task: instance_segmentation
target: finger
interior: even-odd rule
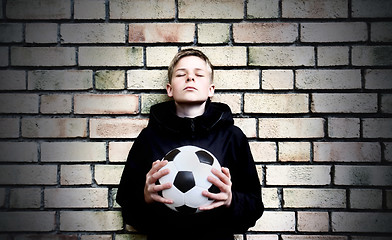
[[[162,191],[168,189],[172,187],[172,183],[164,183],[166,184],[158,185],[154,185],[152,189],[153,189],[154,192],[157,192]]]
[[[213,174],[218,177],[221,181],[227,185],[231,185],[230,176],[229,178],[230,174],[229,172],[227,176],[228,169],[226,168],[222,168],[223,171],[220,171],[214,168],[213,167],[212,172]]]
[[[148,173],[146,175],[146,181],[148,184],[152,184],[156,182],[159,178],[169,173],[168,172],[168,171],[160,171],[159,170],[167,164],[167,161],[160,161],[158,160],[154,162],[152,167]]]
[[[199,210],[204,211],[210,210],[216,208],[217,208],[223,205],[223,202],[219,202],[221,201],[217,202],[214,202],[209,205],[200,207]]]
[[[153,194],[152,196],[151,194],[151,197],[154,201],[163,203],[168,204],[172,204],[173,202],[173,200],[168,199],[164,198],[157,194]]]

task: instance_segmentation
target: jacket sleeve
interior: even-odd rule
[[[135,141],[129,153],[120,182],[116,198],[116,200],[121,207],[124,222],[129,225],[130,225],[139,231],[143,232],[148,223],[146,218],[148,217],[153,210],[153,205],[147,205],[144,200],[144,195],[145,175],[151,167],[151,158],[149,154],[152,152],[145,149],[146,142],[143,137],[143,130]]]
[[[256,221],[262,216],[264,209],[261,196],[261,187],[257,171],[247,138],[239,129],[240,133],[236,134],[236,138],[233,142],[232,154],[233,158],[229,167],[232,179],[232,204],[230,208],[232,222],[232,226],[235,232],[242,233],[246,231],[251,227],[255,225]]]

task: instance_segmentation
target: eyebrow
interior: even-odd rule
[[[180,69],[176,69],[175,72],[180,71],[185,71],[188,69],[184,68],[178,68]],[[202,71],[206,71],[206,70],[199,68],[195,68],[195,70],[200,71],[201,70]]]

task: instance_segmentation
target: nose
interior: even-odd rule
[[[192,77],[188,77],[186,81],[188,82],[193,81],[194,81],[196,80]]]

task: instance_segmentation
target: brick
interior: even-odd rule
[[[279,236],[278,235],[268,234],[257,234],[247,233],[246,238],[248,240],[279,240]],[[241,238],[238,240],[242,240]]]
[[[122,0],[110,0],[110,18],[113,19],[174,19],[175,15],[175,2],[171,0],[155,1],[148,1],[138,0],[134,1]]]
[[[100,114],[137,114],[139,111],[139,99],[138,95],[126,94],[78,94],[74,96],[74,114],[93,114],[95,115]]]
[[[9,52],[8,47],[0,47],[0,66],[8,66],[9,62],[8,60],[9,56]]]
[[[168,94],[143,94],[141,97],[141,113],[144,114],[149,114],[151,106],[155,104],[163,102],[173,100],[166,95]]]
[[[308,94],[245,94],[244,99],[244,112],[249,113],[301,113],[305,113],[309,111],[308,102]]]
[[[253,157],[255,162],[276,162],[276,154],[277,148],[275,143],[273,142],[249,142],[249,143]]]
[[[92,182],[92,173],[90,165],[63,165],[61,166],[60,175],[60,181],[61,185],[90,185]]]
[[[315,64],[314,47],[299,46],[301,47],[283,46],[285,47],[249,47],[249,65],[252,66],[306,66],[314,66]]]
[[[96,181],[98,185],[118,185],[120,181],[121,177],[124,167],[123,165],[95,165],[95,181]]]
[[[242,105],[241,107],[242,98],[241,94],[232,94],[226,93],[218,94],[220,93],[215,93],[211,100],[214,102],[221,102],[227,104],[230,108],[232,112],[232,113],[237,114],[241,113],[241,111]]]
[[[390,1],[386,0],[380,0],[376,1],[368,0],[353,0],[352,3],[352,17],[357,18],[375,18],[388,17],[392,17],[392,4]]]
[[[294,23],[233,23],[233,32],[234,42],[239,43],[291,43],[296,41],[298,37],[298,25]]]
[[[41,145],[41,161],[44,162],[101,162],[106,160],[106,144],[103,142],[42,142]]]
[[[284,162],[310,162],[311,157],[310,156],[310,143],[306,142],[280,142],[278,143],[279,151],[279,161]]]
[[[27,25],[26,23],[25,38],[27,43],[57,43],[58,39],[57,33],[58,29],[58,25],[55,23],[28,23]]]
[[[74,3],[74,18],[77,19],[97,19],[102,20],[106,18],[106,11],[105,0],[76,0]]]
[[[392,213],[374,212],[332,212],[331,214],[332,232],[360,232],[383,233],[390,232],[392,228]]]
[[[284,211],[266,211],[263,213],[263,217],[257,220],[255,226],[250,228],[249,230],[252,231],[261,231],[286,232],[294,232],[295,230],[295,214],[294,212]]]
[[[230,41],[230,26],[229,24],[221,23],[202,23],[204,24],[199,24],[197,25],[198,39],[198,43],[210,44],[227,43]]]
[[[353,66],[388,66],[392,65],[392,60],[390,57],[392,53],[392,47],[390,46],[353,46],[352,51],[352,62]]]
[[[4,93],[6,94],[0,94],[0,113],[38,113],[38,106],[39,96],[36,94],[8,94]]]
[[[348,9],[348,5],[347,0],[329,0],[320,2],[316,0],[301,1],[297,0],[283,0],[282,5],[282,17],[285,18],[344,18],[348,17],[347,15]]]
[[[310,232],[328,232],[329,226],[329,216],[327,212],[298,212],[298,229],[299,231]]]
[[[0,26],[0,32],[2,33],[0,36],[0,41],[1,43],[5,43],[22,42],[23,40],[23,25],[18,23],[1,23]]]
[[[214,82],[217,89],[222,90],[237,89],[235,90],[244,89],[260,89],[260,71],[256,70],[214,70]]]
[[[38,147],[37,143],[31,142],[0,142],[0,152],[3,152],[0,156],[0,162],[37,162],[38,160]]]
[[[269,18],[278,18],[279,16],[279,0],[249,0],[247,3],[247,17],[248,19]]]
[[[25,71],[17,70],[0,70],[0,90],[25,90],[26,88],[26,75]]]
[[[390,81],[390,77],[392,73],[392,70],[385,69],[381,70],[373,69],[369,69],[371,70],[366,70],[364,75],[365,79],[365,88],[368,89],[392,89],[392,81]]]
[[[174,43],[191,43],[194,41],[195,29],[195,25],[192,23],[133,23],[129,25],[129,43],[165,43],[169,42]]]
[[[321,113],[373,113],[377,112],[377,94],[355,93],[325,93],[316,93],[312,95],[312,99],[311,108],[312,112]]]
[[[292,70],[262,70],[262,89],[265,90],[286,90],[293,89],[294,87],[294,74]]]
[[[388,186],[392,184],[392,167],[388,166],[335,166],[334,181],[335,185],[345,185],[374,186]]]
[[[6,7],[7,17],[13,19],[71,19],[71,0],[38,0],[34,1],[26,0],[15,0],[13,1],[7,1]]]
[[[265,208],[279,208],[280,204],[280,202],[277,188],[267,188],[263,187],[262,190],[262,195],[263,203]]]
[[[28,89],[31,90],[85,90],[92,89],[93,84],[92,81],[92,70],[36,70],[34,71],[28,71]]]
[[[40,112],[46,114],[67,114],[71,113],[72,109],[72,95],[70,94],[53,94],[49,95],[42,95],[41,98]]]
[[[0,168],[1,175],[0,176],[0,184],[24,185],[57,185],[57,166],[53,165],[44,165],[46,166],[40,165],[2,165],[2,168]]]
[[[143,49],[140,47],[79,47],[79,66],[107,66],[120,67],[139,66],[143,66]]]
[[[386,161],[392,162],[392,143],[385,142],[384,144],[385,146],[384,153]]]
[[[388,236],[382,237],[384,236],[354,236],[350,239],[355,240],[367,240],[365,239],[370,240],[389,240],[389,237]]]
[[[267,166],[267,173],[266,177],[267,181],[267,185],[286,185],[290,186],[301,185],[312,185],[314,186],[319,185],[321,186],[330,184],[331,180],[330,175],[331,166]]]
[[[100,70],[95,72],[94,77],[95,75],[95,88],[99,90],[118,90],[125,89],[125,71],[119,70]]]
[[[141,130],[147,126],[148,120],[146,119],[90,119],[90,137],[93,138],[136,138],[139,134]]]
[[[301,41],[304,42],[359,42],[367,40],[367,27],[366,23],[362,22],[357,22],[331,23],[327,23],[301,23]]]
[[[318,208],[316,209],[323,208],[346,208],[346,191],[343,189],[317,189],[315,188],[309,189],[291,188],[289,189],[283,189],[283,193],[284,207],[287,208]]]
[[[168,82],[167,75],[167,71],[165,70],[131,70],[127,71],[127,78],[128,82],[127,87],[129,89],[152,89],[161,90],[166,89],[166,85]]]
[[[10,208],[40,208],[41,206],[41,188],[14,188],[10,190]]]
[[[16,66],[75,66],[76,64],[75,48],[71,47],[11,47],[11,65]]]
[[[235,125],[241,129],[245,135],[249,138],[254,138],[257,136],[256,129],[256,122],[257,120],[253,118],[234,118],[234,125]]]
[[[386,192],[386,204],[388,209],[392,209],[392,191],[388,190]]]
[[[379,143],[373,142],[314,142],[314,161],[318,161],[345,162],[381,162],[381,147]]]
[[[366,138],[391,138],[392,136],[392,122],[390,118],[371,118],[367,119],[363,119],[362,121],[363,133],[363,137]]]
[[[386,113],[392,113],[392,94],[382,94],[381,97],[381,112]]]
[[[326,235],[282,235],[282,240],[346,240],[349,238],[345,236]]]
[[[22,232],[26,231],[41,232],[47,232],[55,230],[55,212],[49,211],[26,211],[22,212],[0,212],[0,232]]]
[[[120,211],[60,211],[60,230],[63,231],[117,231],[121,230],[123,225]]]
[[[40,233],[36,234],[32,233],[28,233],[26,234],[22,234],[16,235],[15,239],[20,240],[27,240],[31,239],[44,240],[78,240],[78,236],[76,234],[72,233],[71,234],[67,233],[58,233],[55,235],[52,233]]]
[[[328,136],[334,138],[359,138],[360,136],[360,119],[356,118],[329,118],[328,121]]]
[[[18,138],[19,136],[19,124],[20,120],[17,118],[1,118],[0,121],[0,138]]]
[[[317,50],[317,56],[318,66],[341,66],[348,65],[349,63],[349,47],[345,46],[341,46],[337,47],[318,47]]]
[[[129,152],[133,144],[133,140],[132,142],[110,142],[109,145],[109,161],[112,162],[126,162]]]
[[[194,47],[194,48],[199,50],[206,54],[214,67],[221,66],[247,66],[247,56],[246,47],[238,46],[234,46],[232,47]]]
[[[81,240],[112,240],[112,236],[110,235],[82,235],[81,238]],[[118,237],[122,235],[120,234],[116,234],[116,239],[121,239]],[[129,234],[125,235],[128,236],[128,235]]]
[[[380,189],[350,189],[350,208],[353,209],[382,209],[382,190]]]
[[[104,188],[46,188],[44,194],[44,206],[47,208],[103,208],[108,207],[108,189]]]
[[[360,70],[300,70],[296,70],[295,73],[296,81],[295,86],[299,89],[357,89],[361,88],[361,74]]]
[[[86,23],[84,24],[78,23],[74,24],[61,24],[61,30],[62,42],[65,43],[125,43],[125,25],[118,23]]]
[[[244,2],[239,0],[229,0],[215,1],[215,2],[207,0],[190,0],[186,1],[182,0],[178,0],[178,17],[181,19],[242,19],[244,16]]]
[[[388,22],[378,22],[374,23],[371,23],[371,28],[370,26],[371,31],[370,34],[372,43],[373,42],[392,42],[392,27],[390,23]]]
[[[147,47],[146,50],[146,63],[148,67],[159,67],[163,66],[168,67],[172,59],[178,51],[178,47]]]
[[[322,138],[324,135],[324,120],[320,118],[275,118],[271,119],[267,118],[261,118],[259,121],[259,137],[262,138]]]
[[[22,136],[29,138],[66,138],[87,137],[87,124],[86,119],[80,118],[23,118],[22,121]]]

